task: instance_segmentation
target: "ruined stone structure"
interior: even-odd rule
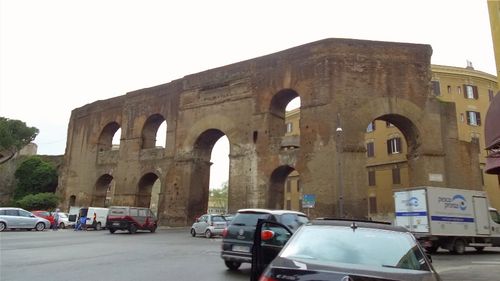
[[[303,193],[316,195],[316,205],[310,212],[311,217],[338,215],[339,186],[342,186],[342,200],[346,216],[365,217],[367,213],[366,187],[367,183],[365,138],[366,125],[376,119],[389,121],[400,129],[408,143],[408,165],[410,186],[426,185],[464,187],[481,187],[478,167],[478,147],[458,140],[454,105],[437,101],[431,93],[430,83],[431,73],[430,67],[431,47],[426,45],[339,39],[326,39],[265,56],[190,75],[163,85],[131,92],[126,95],[92,103],[73,110],[69,124],[64,168],[59,183],[65,206],[102,205],[112,181],[114,192],[111,205],[138,205],[149,206],[152,186],[156,180],[160,180],[159,215],[162,225],[189,225],[194,217],[205,212],[207,207],[211,149],[219,138],[226,135],[230,144],[229,211],[250,207],[283,208],[283,185],[287,176],[294,171],[298,172]],[[293,140],[285,139],[285,105],[298,95],[301,99],[300,118],[300,137]],[[167,148],[155,148],[154,141],[158,127],[165,119],[167,123]],[[113,150],[111,144],[113,134],[121,127],[121,142],[118,150]],[[343,126],[342,137],[336,133],[338,115]],[[340,169],[336,164],[337,157],[341,157]]]

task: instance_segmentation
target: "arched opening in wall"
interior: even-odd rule
[[[95,185],[94,194],[93,192],[91,206],[96,207],[107,207],[111,205],[113,197],[115,184],[114,178],[110,174],[105,174],[99,177]]]
[[[284,89],[275,94],[271,100],[270,111],[270,126],[269,131],[271,138],[276,138],[279,143],[278,145],[280,149],[294,149],[300,147],[300,109],[301,101],[298,93],[290,89]]]
[[[229,176],[229,139],[225,135],[218,139],[212,149],[210,161],[212,163],[210,167],[210,177],[208,205],[207,212],[210,213],[228,213],[228,194],[229,188],[228,184]]]
[[[75,206],[76,202],[76,195],[72,195],[69,197],[68,204],[68,210],[70,210],[72,206]]]
[[[165,119],[162,115],[158,114],[152,114],[146,121],[143,128],[142,133],[142,149],[157,148],[165,148],[166,144],[167,124]]]
[[[187,215],[189,219],[193,220],[208,211],[208,205],[211,182],[214,188],[220,188],[223,183],[227,182],[228,174],[225,170],[228,170],[229,164],[224,164],[224,158],[228,158],[227,153],[230,149],[229,141],[223,132],[217,129],[209,129],[200,134],[195,143],[193,149],[193,168],[192,172]],[[221,162],[216,164],[219,170],[211,171],[212,161]],[[221,147],[225,146],[226,148],[221,150],[215,149],[215,145],[219,146],[218,141],[221,140]],[[210,177],[214,177],[213,181]]]
[[[275,169],[271,175],[267,197],[267,207],[271,209],[281,209],[300,210],[300,202],[301,195],[299,176],[298,172],[293,168],[287,165],[283,165]]]
[[[416,153],[419,143],[419,134],[415,125],[407,118],[403,116],[394,114],[389,114],[378,117],[367,125],[365,135],[366,157],[366,174],[368,181],[367,194],[368,212],[368,216],[374,219],[385,220],[393,217],[394,213],[393,190],[402,188],[409,187],[409,178],[408,159],[411,159]]]
[[[147,173],[139,179],[136,201],[136,205],[139,207],[147,207],[151,209],[155,215],[158,213],[159,196],[161,189],[161,182],[158,176],[154,173]]]
[[[98,142],[98,150],[99,152],[112,150],[119,149],[120,144],[121,132],[120,125],[116,122],[111,122],[106,125],[101,132]]]

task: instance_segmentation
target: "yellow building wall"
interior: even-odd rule
[[[488,7],[490,22],[492,37],[493,44],[496,62],[496,66],[498,83],[500,84],[500,0],[488,0]]]

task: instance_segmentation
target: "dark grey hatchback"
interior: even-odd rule
[[[256,226],[259,219],[274,221],[287,226],[290,230],[295,231],[302,225],[309,221],[306,215],[300,212],[288,210],[249,209],[239,210],[223,233],[221,257],[229,269],[234,270],[238,269],[242,263],[252,263],[252,248]],[[275,240],[276,245],[281,247],[285,244],[289,237],[288,233],[283,233],[283,240]]]

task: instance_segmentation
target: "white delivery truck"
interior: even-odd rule
[[[464,254],[466,246],[473,247],[478,251],[482,251],[485,247],[500,246],[500,218],[496,210],[489,207],[487,196],[483,191],[426,186],[401,190],[394,192],[395,208],[395,225],[401,226],[411,231],[427,250],[432,253],[440,247],[459,254]]]

